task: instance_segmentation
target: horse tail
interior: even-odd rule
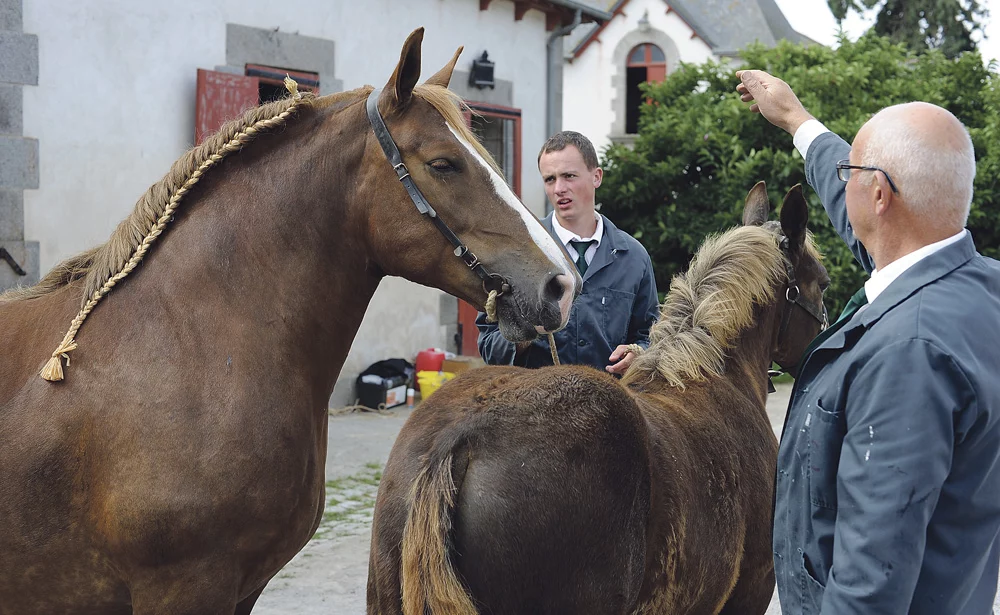
[[[414,484],[410,509],[404,531],[402,545],[402,598],[404,615],[424,615],[426,609],[435,615],[479,615],[472,599],[458,578],[450,557],[452,520],[458,489],[453,478],[453,456],[451,451],[441,459],[432,458],[420,472]]]

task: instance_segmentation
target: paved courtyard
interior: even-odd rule
[[[379,479],[395,438],[410,412],[404,410],[388,414],[350,414],[330,417],[329,450],[326,468],[328,481],[326,514],[317,535],[270,583],[254,609],[254,615],[363,615],[365,611],[365,593],[370,536],[371,513]],[[780,431],[791,386],[779,384],[768,400],[768,413],[775,432]],[[775,596],[766,615],[781,615]],[[1000,601],[993,608],[1000,608]]]

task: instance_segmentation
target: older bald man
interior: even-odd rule
[[[972,197],[975,161],[972,143],[962,124],[948,110],[918,101],[883,109],[863,126],[851,146],[812,117],[785,82],[759,70],[737,72],[741,97],[773,124],[789,132],[805,160],[807,179],[820,196],[835,228],[871,276],[835,325],[817,339],[802,357],[781,440],[777,472],[774,540],[776,579],[783,612],[800,614],[905,613],[990,614],[996,592],[1000,555],[1000,263],[979,255],[965,226]]]

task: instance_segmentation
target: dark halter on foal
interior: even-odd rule
[[[448,226],[438,217],[437,213],[416,185],[402,159],[399,151],[390,134],[378,109],[378,99],[382,89],[374,89],[369,96],[366,105],[368,117],[374,133],[384,153],[417,209],[423,215],[428,216],[445,238],[455,247],[454,254],[462,260],[483,282],[483,287],[487,294],[495,290],[499,296],[510,290],[509,281],[500,274],[489,272],[479,260]]]
[[[784,334],[790,321],[793,304],[799,306],[821,324],[821,332],[829,327],[828,314],[824,304],[821,310],[803,300],[791,261],[791,249],[789,239],[781,236],[779,243],[780,248],[784,256],[784,263],[788,280],[785,297],[788,302],[783,311],[778,335],[780,339]],[[784,373],[790,373],[797,367],[797,363],[789,367],[781,366],[783,370],[768,370],[769,380],[769,393],[774,391],[774,387],[769,378]]]
[[[786,290],[786,300],[791,304],[798,305],[822,325],[821,331],[826,329],[829,325],[827,312],[824,305],[821,310],[803,301],[791,261],[791,248],[787,237],[781,237],[779,245],[785,257],[784,261],[788,283]],[[783,336],[790,320],[792,306],[788,305],[784,311],[779,332],[779,337]]]

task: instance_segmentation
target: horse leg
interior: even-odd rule
[[[130,584],[132,599],[133,615],[217,615],[221,613],[236,613],[238,601],[237,581],[233,575],[222,573],[226,566],[192,566],[188,562],[188,566],[180,565],[151,570]]]
[[[266,586],[266,584],[259,589],[248,596],[237,604],[234,615],[250,615],[251,612],[256,602]]]
[[[763,615],[767,610],[774,591],[775,581],[773,566],[765,565],[751,566],[744,563],[741,568],[740,576],[727,601],[718,615]]]

